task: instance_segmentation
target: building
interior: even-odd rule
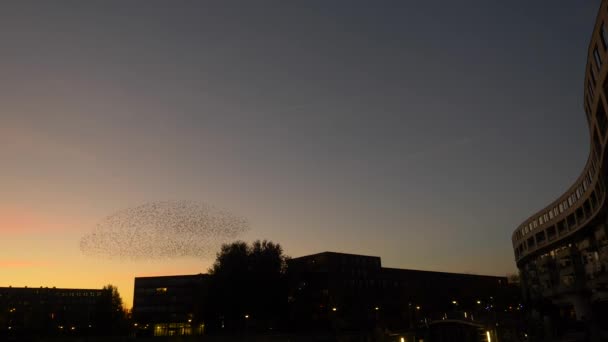
[[[423,334],[428,334],[433,321],[458,318],[452,322],[464,322],[465,326],[485,327],[489,316],[493,324],[502,316],[497,311],[519,311],[517,287],[513,297],[512,287],[504,277],[386,268],[382,267],[380,257],[328,252],[289,259],[285,277],[263,279],[241,278],[236,274],[221,282],[207,274],[135,278],[133,313],[133,325],[138,336],[157,336],[240,333],[318,333],[322,334],[340,332],[368,335],[379,329],[389,331],[401,336],[417,336],[417,331],[424,324]],[[448,329],[439,323],[433,331],[440,332]],[[273,293],[280,303],[273,303]]]
[[[347,330],[372,330],[380,327],[391,330],[410,329],[419,326],[422,321],[428,324],[431,320],[445,318],[448,313],[460,312],[467,316],[474,313],[479,314],[479,319],[496,308],[518,310],[517,295],[513,297],[506,277],[476,275],[389,268],[382,267],[380,257],[327,252],[290,259],[288,264],[290,320],[298,330],[332,329]]]
[[[133,320],[138,335],[170,336],[177,335],[198,335],[204,332],[204,324],[201,311],[203,306],[202,300],[207,291],[209,275],[203,274],[191,275],[164,276],[150,277],[135,277],[133,312]]]
[[[591,148],[587,162],[577,180],[559,197],[519,225],[512,235],[512,242],[516,263],[519,269],[525,298],[539,311],[559,311],[562,318],[570,317],[577,320],[585,320],[592,317],[596,320],[605,319],[600,325],[608,326],[605,316],[608,311],[608,253],[606,194],[606,143],[608,136],[608,96],[608,1],[602,0],[590,41],[583,87],[584,105],[589,132]]]
[[[104,312],[104,305],[111,293],[98,289],[75,289],[12,287],[0,287],[0,331],[5,333],[24,334],[34,333],[43,334],[84,334],[95,331],[99,328],[97,324]]]

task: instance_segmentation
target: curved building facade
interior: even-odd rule
[[[530,302],[547,303],[560,308],[571,308],[570,312],[579,320],[591,317],[596,310],[606,311],[605,304],[608,300],[608,212],[606,201],[608,159],[606,146],[608,138],[608,0],[603,0],[598,13],[588,49],[584,86],[584,110],[588,124],[591,148],[587,162],[579,177],[564,194],[523,222],[513,233],[512,240],[516,262],[519,270],[525,298]]]

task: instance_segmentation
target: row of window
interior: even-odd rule
[[[607,42],[608,34],[606,28],[605,23],[600,24],[599,36],[600,38],[598,44],[597,42],[592,52],[593,63],[589,68],[589,74],[587,86],[587,91],[588,95],[585,102],[586,102],[585,108],[588,118],[590,117],[593,100],[595,96],[595,88],[596,82],[599,77],[603,61],[602,60],[602,54],[600,51],[601,49],[605,54],[608,46],[608,40]]]
[[[566,211],[578,201],[587,190],[592,180],[596,170],[595,158],[592,158],[592,164],[586,177],[572,193],[560,203],[551,209],[528,222],[515,232],[515,240],[519,241],[545,224]],[[601,70],[602,62],[600,51],[600,46],[596,45],[593,51],[594,65],[590,68],[588,90],[591,97],[594,97],[594,88],[596,80],[596,74]],[[606,127],[606,115],[601,100],[598,106],[598,129],[604,134]],[[602,24],[599,31],[601,47],[602,51],[606,51],[608,45],[606,27]],[[598,134],[593,134],[594,145],[593,148],[596,152],[601,150]],[[588,116],[591,112],[589,102],[585,105]],[[593,157],[597,157],[594,153]]]
[[[556,224],[534,234],[523,241],[515,248],[515,254],[516,258],[519,258],[525,254],[529,249],[533,249],[557,238],[557,236],[561,236],[575,229],[577,225],[590,218],[596,208],[600,206],[603,195],[601,186],[598,186],[596,190],[592,192],[588,199],[575,211]]]
[[[587,238],[580,241],[559,247],[532,260],[522,267],[522,278],[529,288],[540,285],[542,290],[557,288],[562,285],[568,286],[572,285],[572,280],[577,277],[583,277],[586,279],[593,279],[602,274],[605,274],[608,270],[608,257],[607,248],[590,243],[593,238]],[[605,234],[603,225],[595,230],[595,236]]]
[[[568,197],[551,209],[541,214],[534,219],[528,222],[516,231],[515,238],[517,242],[533,231],[538,228],[549,222],[572,207],[589,189],[597,169],[595,158],[592,158],[589,169],[583,180]]]
[[[603,22],[600,26],[600,39],[601,47],[598,45],[595,46],[592,53],[594,62],[594,66],[590,68],[588,88],[589,93],[593,96],[594,92],[594,86],[599,75],[601,68],[603,62],[601,56],[600,49],[605,52],[608,45],[607,39],[606,28]]]
[[[92,296],[90,297],[101,296],[102,294],[102,292],[85,292],[77,291],[75,292],[61,292],[56,295],[58,296],[62,296],[77,297],[81,297],[81,296],[85,297]]]
[[[552,208],[540,214],[520,227],[514,234],[514,240],[519,243],[515,250],[516,257],[519,258],[526,250],[556,238],[557,234],[561,234],[574,226],[586,217],[588,218],[598,203],[596,196],[604,193],[599,186],[583,204],[577,204],[589,189],[597,172],[597,164],[598,154],[602,151],[600,139],[606,134],[608,120],[602,101],[598,101],[596,116],[598,132],[593,129],[592,138],[593,142],[590,167],[583,179],[570,194]],[[596,83],[599,78],[603,62],[602,56],[606,55],[608,47],[608,35],[605,23],[600,23],[599,28],[599,39],[593,43],[592,57],[593,61],[589,60],[589,68],[587,88],[588,97],[586,98],[585,109],[589,123],[592,126],[591,115]],[[561,215],[569,215],[556,224],[549,226],[545,229],[537,231],[541,227]],[[608,90],[608,79],[603,87]]]

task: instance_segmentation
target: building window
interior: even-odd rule
[[[563,220],[559,222],[558,225],[557,224],[559,234],[561,235],[567,231],[566,222]]]
[[[536,240],[539,245],[545,242],[546,238],[545,232],[543,231],[542,231],[536,234]]]
[[[607,43],[606,39],[607,35],[606,36],[606,31],[604,23],[603,22],[600,28],[600,36],[603,49],[606,50],[607,46],[608,46]]]
[[[596,46],[593,52],[594,57],[597,70],[599,71],[601,67],[601,58],[599,54],[598,48]]]
[[[549,227],[546,231],[547,235],[547,239],[549,240],[553,240],[556,236],[556,231],[555,226],[551,226],[553,227]]]
[[[585,201],[583,205],[584,211],[586,212],[587,216],[590,216],[591,214],[591,206],[590,201],[589,199]]]
[[[604,82],[603,87],[605,94],[608,90],[608,80],[607,78]],[[593,103],[592,101],[591,103]],[[590,108],[592,108],[591,106]]]
[[[598,124],[598,128],[602,134],[605,134],[606,132],[607,120],[605,110],[602,101],[598,101],[598,106],[596,115],[596,119]]]
[[[573,213],[567,217],[568,228],[571,228],[575,226],[576,225],[576,221]]]
[[[576,217],[578,222],[580,222],[584,220],[585,219],[585,215],[583,210],[582,207],[579,207],[576,211]]]

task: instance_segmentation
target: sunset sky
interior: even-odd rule
[[[108,214],[152,201],[187,200],[208,203],[247,218],[252,226],[242,240],[270,239],[281,244],[289,256],[299,256],[328,250],[381,256],[384,266],[497,275],[516,273],[510,235],[519,223],[568,189],[585,164],[589,147],[582,98],[587,46],[599,1],[484,1],[306,1],[224,1],[211,3],[190,1],[115,1],[13,2],[0,4],[0,286],[99,288],[108,283],[117,285],[128,307],[132,305],[134,276],[205,273],[213,260],[196,258],[134,261],[83,256],[79,240]]]

